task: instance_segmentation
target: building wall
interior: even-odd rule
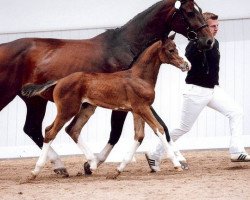
[[[220,42],[221,58],[220,84],[243,108],[245,116],[244,119],[244,142],[246,146],[250,146],[250,124],[248,123],[250,119],[250,93],[248,87],[250,81],[249,77],[250,73],[249,65],[250,39],[250,18],[246,19],[226,20],[220,21],[220,26],[221,30],[218,36]],[[0,112],[0,133],[1,137],[0,144],[0,158],[35,156],[39,154],[39,150],[22,130],[25,120],[26,111],[25,104],[18,97]],[[228,119],[213,110],[206,108],[199,117],[191,131],[178,142],[181,149],[226,148],[229,143],[229,133]],[[163,65],[161,69],[156,88],[156,98],[153,106],[166,123],[170,130],[177,126],[180,115],[182,96],[181,92],[184,86],[184,81],[186,74],[171,66],[167,65]],[[95,114],[83,129],[82,133],[84,138],[93,150],[99,152],[108,141],[110,129],[110,116],[111,112],[102,108],[98,108]],[[54,31],[45,31],[5,33],[9,31],[3,31],[0,35],[0,43],[7,42],[24,37],[43,37],[77,39],[89,38],[105,31],[104,28],[92,28],[88,29],[77,29]],[[122,137],[113,153],[113,158],[117,158],[120,153],[126,151],[124,147],[130,144],[133,139],[133,121],[130,113],[126,120],[123,132]],[[56,150],[60,154],[65,154],[80,153],[77,147],[62,130],[53,144]],[[153,135],[151,130],[147,126],[145,140],[139,150],[142,151],[153,145],[158,139]],[[43,129],[52,122],[55,116],[55,106],[51,103],[49,103],[43,125]],[[183,51],[187,43],[186,39],[178,35],[176,42]]]
[[[160,0],[128,0],[124,1],[120,0],[54,0],[27,0],[23,1],[17,0],[0,0],[0,33],[13,33],[41,31],[79,29],[121,26],[138,13],[146,9]],[[250,18],[250,0],[237,0],[239,1],[231,0],[197,0],[198,5],[205,11],[211,11],[219,14],[221,19],[235,19]]]

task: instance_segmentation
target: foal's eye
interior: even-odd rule
[[[174,53],[175,50],[174,49],[170,49],[169,51],[170,53]]]

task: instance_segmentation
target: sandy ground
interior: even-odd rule
[[[181,199],[198,200],[215,199],[246,200],[250,200],[250,163],[231,163],[227,151],[223,150],[213,150],[209,151],[188,151],[183,152],[189,163],[190,169],[182,172],[176,172],[169,161],[163,160],[161,167],[161,172],[151,174],[143,154],[136,154],[136,161],[127,166],[126,171],[121,174],[116,180],[107,180],[106,175],[114,171],[118,163],[105,163],[91,176],[75,176],[81,169],[84,162],[84,158],[80,156],[68,156],[62,158],[70,174],[70,178],[61,178],[54,174],[49,162],[45,167],[37,179],[25,184],[20,184],[20,180],[28,176],[35,164],[37,158],[4,160],[0,160],[0,168],[1,172],[0,181],[0,200],[13,200],[17,199],[32,200],[64,200],[93,199],[97,200],[101,199],[112,200],[118,199],[123,200],[131,199],[138,200],[152,199],[156,200],[160,199],[175,200]]]

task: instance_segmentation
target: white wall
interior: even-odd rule
[[[118,0],[58,0],[0,0],[0,33],[32,32],[36,31],[57,30],[96,28],[116,27],[122,25],[138,13],[144,10],[159,0],[128,0],[124,1]],[[211,11],[219,14],[221,19],[233,19],[250,18],[250,0],[237,0],[239,1],[231,0],[198,0],[196,1],[203,9],[203,11]]]
[[[220,82],[222,87],[238,102],[242,105],[245,113],[244,124],[244,141],[246,146],[250,146],[250,124],[248,123],[250,119],[250,93],[248,89],[250,72],[248,59],[250,50],[250,19],[238,19],[221,21],[221,30],[218,36],[220,42],[221,54],[221,61]],[[25,134],[22,130],[25,121],[26,109],[23,102],[17,98],[0,112],[0,158],[38,155],[39,150]],[[178,142],[182,149],[219,148],[227,147],[229,142],[229,132],[228,121],[224,116],[209,109],[205,109],[201,114],[191,131]],[[180,72],[178,69],[166,65],[162,67],[156,89],[156,98],[154,106],[159,114],[167,124],[170,130],[177,125],[180,113],[182,98],[181,91],[184,85],[185,73]],[[75,38],[79,39],[92,37],[104,31],[103,28],[75,30],[48,31],[30,32],[30,28],[35,30],[40,29],[36,27],[37,19],[26,27],[24,22],[25,31],[17,22],[8,27],[0,26],[0,32],[5,33],[0,35],[0,43],[11,41],[18,38],[25,37],[42,37],[65,38]],[[98,152],[105,145],[109,137],[110,125],[110,111],[99,108],[83,130],[85,140],[87,140],[93,150]],[[66,134],[62,131],[59,135],[54,144],[57,151],[61,154],[81,153],[80,152]],[[122,137],[113,154],[114,157],[116,152],[125,151],[123,147],[124,141],[132,141],[133,135],[133,125],[131,116],[130,114],[126,121]],[[55,115],[55,109],[52,103],[48,107],[45,119],[43,125],[43,129],[52,122]],[[141,150],[147,148],[149,143],[155,142],[157,139],[153,135],[151,130],[147,126],[146,133],[146,138],[142,146]],[[6,12],[7,16],[1,16],[4,7],[1,4],[6,0],[0,0],[0,23],[8,21],[11,11]],[[176,42],[182,50],[186,47],[187,40],[181,36],[177,36]],[[131,3],[122,8],[121,12],[125,13],[129,13]],[[36,18],[37,13],[33,14],[34,17],[26,17],[27,22]],[[14,4],[17,6],[12,12],[18,13],[18,4]],[[110,10],[106,14],[114,12],[110,3]],[[58,8],[52,3],[55,1],[51,1],[51,7]],[[46,30],[57,29],[49,26]],[[210,10],[218,8],[211,6]],[[10,4],[5,4],[8,9]],[[7,1],[13,4],[13,0]],[[93,16],[98,13],[91,13]],[[22,1],[25,5],[27,1]],[[206,1],[196,1],[203,3]],[[42,26],[46,28],[46,23]],[[13,31],[17,33],[7,33]],[[40,3],[35,5],[39,7]],[[47,1],[44,1],[45,6]],[[45,14],[44,17],[49,17]],[[104,8],[98,11],[104,10]]]

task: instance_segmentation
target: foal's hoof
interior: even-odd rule
[[[116,172],[111,174],[111,173],[106,176],[106,179],[113,179],[114,180],[115,179],[119,176],[121,172],[117,170],[116,171]]]
[[[87,162],[85,162],[84,165],[84,171],[85,175],[91,175],[92,173],[91,169],[90,168],[90,164]]]
[[[179,161],[181,165],[181,168],[184,170],[188,170],[189,168],[188,163],[185,161]]]
[[[173,168],[175,169],[175,171],[179,172],[183,171],[182,167],[181,166],[177,166]]]
[[[56,168],[58,169],[54,169],[54,172],[58,175],[62,176],[64,178],[69,177],[69,173],[68,173],[66,168]]]

